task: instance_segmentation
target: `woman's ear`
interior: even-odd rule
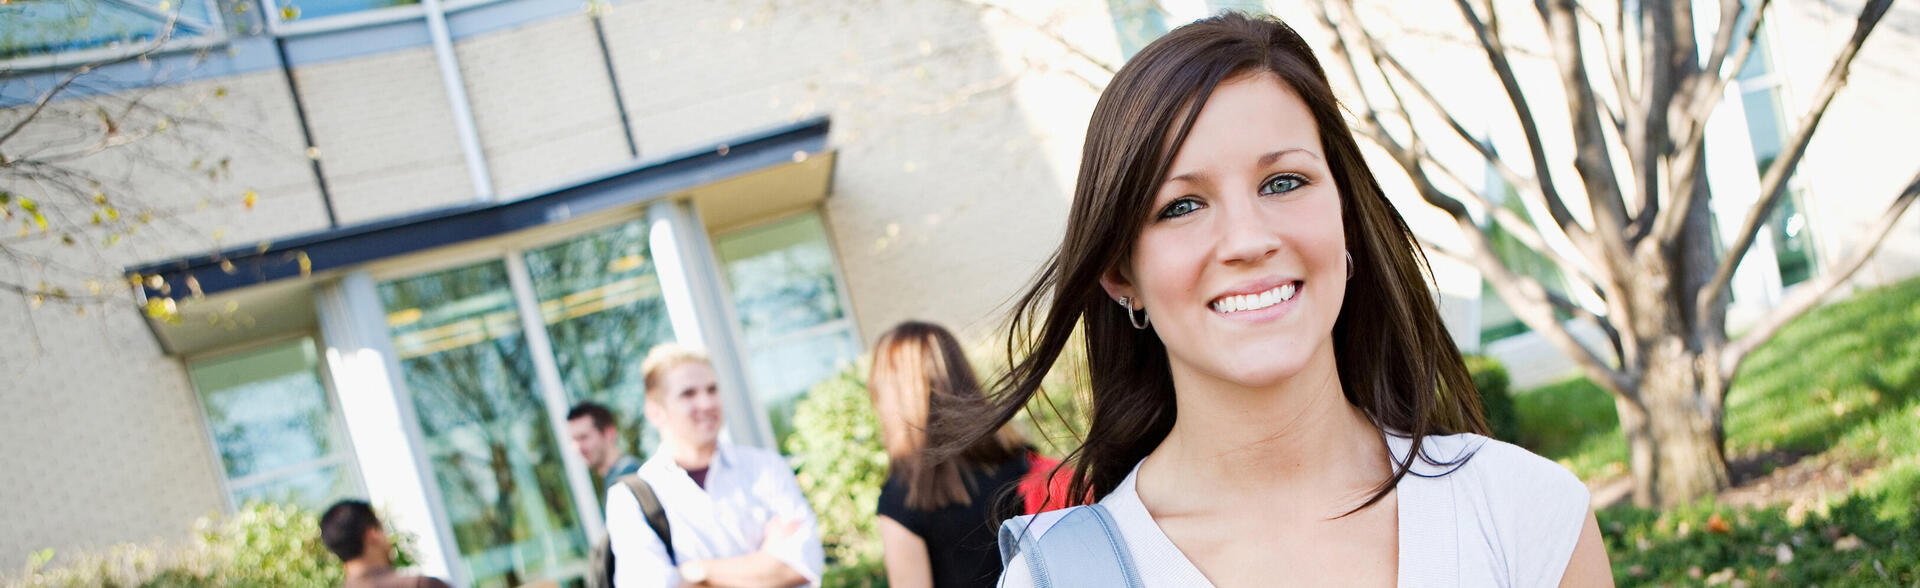
[[[1108,298],[1117,302],[1124,298],[1129,299],[1129,308],[1134,308],[1134,303],[1144,307],[1130,277],[1121,265],[1117,265],[1103,273],[1099,279],[1100,284],[1107,294]]]

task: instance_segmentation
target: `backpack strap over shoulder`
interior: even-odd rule
[[[1015,556],[1023,556],[1035,586],[1039,588],[1107,587],[1114,586],[1140,588],[1142,584],[1118,525],[1104,506],[1093,504],[1011,519],[1002,524],[999,533],[999,544],[1003,565],[1010,565]]]
[[[670,564],[677,565],[677,559],[671,537],[671,531],[663,508],[656,494],[648,483],[636,473],[623,476],[618,482],[630,490],[637,500],[643,515],[648,525],[662,541]]]

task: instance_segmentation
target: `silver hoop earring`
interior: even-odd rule
[[[1140,330],[1147,328],[1150,324],[1150,318],[1146,313],[1144,309],[1139,309],[1139,314],[1136,318],[1135,310],[1131,305],[1132,298],[1123,296],[1117,302],[1122,305],[1126,312],[1130,323],[1135,329]]]
[[[1353,259],[1350,252],[1343,252],[1345,256],[1347,273],[1347,278],[1349,281],[1353,277],[1355,269]]]

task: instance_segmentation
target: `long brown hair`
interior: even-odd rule
[[[1007,342],[1010,370],[995,382],[995,404],[952,441],[957,448],[991,433],[1026,406],[1079,327],[1084,328],[1090,390],[1090,419],[1082,446],[1067,460],[1074,468],[1069,501],[1096,500],[1111,492],[1170,432],[1177,414],[1167,351],[1153,329],[1137,330],[1097,283],[1102,274],[1123,265],[1149,215],[1145,212],[1205,102],[1221,81],[1258,71],[1272,73],[1299,94],[1313,115],[1340,196],[1344,231],[1354,269],[1332,335],[1344,397],[1382,430],[1411,437],[1411,451],[1396,460],[1394,472],[1357,511],[1378,502],[1410,470],[1415,454],[1434,464],[1458,464],[1465,456],[1441,463],[1421,453],[1423,436],[1486,431],[1477,395],[1460,354],[1445,330],[1424,275],[1426,260],[1401,216],[1385,197],[1344,120],[1324,72],[1309,46],[1294,30],[1278,20],[1230,12],[1182,26],[1147,46],[1119,71],[1096,103],[1089,125],[1070,214],[1062,243],[1013,307]]]
[[[1025,442],[1010,428],[1000,426],[995,434],[978,436],[961,450],[936,457],[926,455],[925,448],[951,442],[967,428],[954,418],[976,415],[989,406],[979,382],[958,340],[948,330],[931,323],[907,320],[883,334],[876,343],[869,381],[870,395],[882,422],[882,440],[890,458],[892,473],[901,477],[907,487],[906,506],[927,512],[952,504],[971,505],[971,472],[996,466],[1020,454]]]

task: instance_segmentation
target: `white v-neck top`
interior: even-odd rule
[[[1457,586],[1520,587],[1557,586],[1568,564],[1590,507],[1587,487],[1562,466],[1513,445],[1477,435],[1428,436],[1421,449],[1427,460],[1415,458],[1411,471],[1396,485],[1399,534],[1397,584],[1402,587]],[[1135,484],[1139,464],[1101,503],[1114,517],[1145,587],[1212,585],[1163,533],[1138,497]],[[1022,587],[1033,585],[1025,561],[1018,556],[1006,566],[1001,586]],[[1044,534],[1058,518],[1043,514],[1030,518],[1029,534]],[[1412,440],[1388,435],[1387,442],[1396,459],[1406,456]]]

